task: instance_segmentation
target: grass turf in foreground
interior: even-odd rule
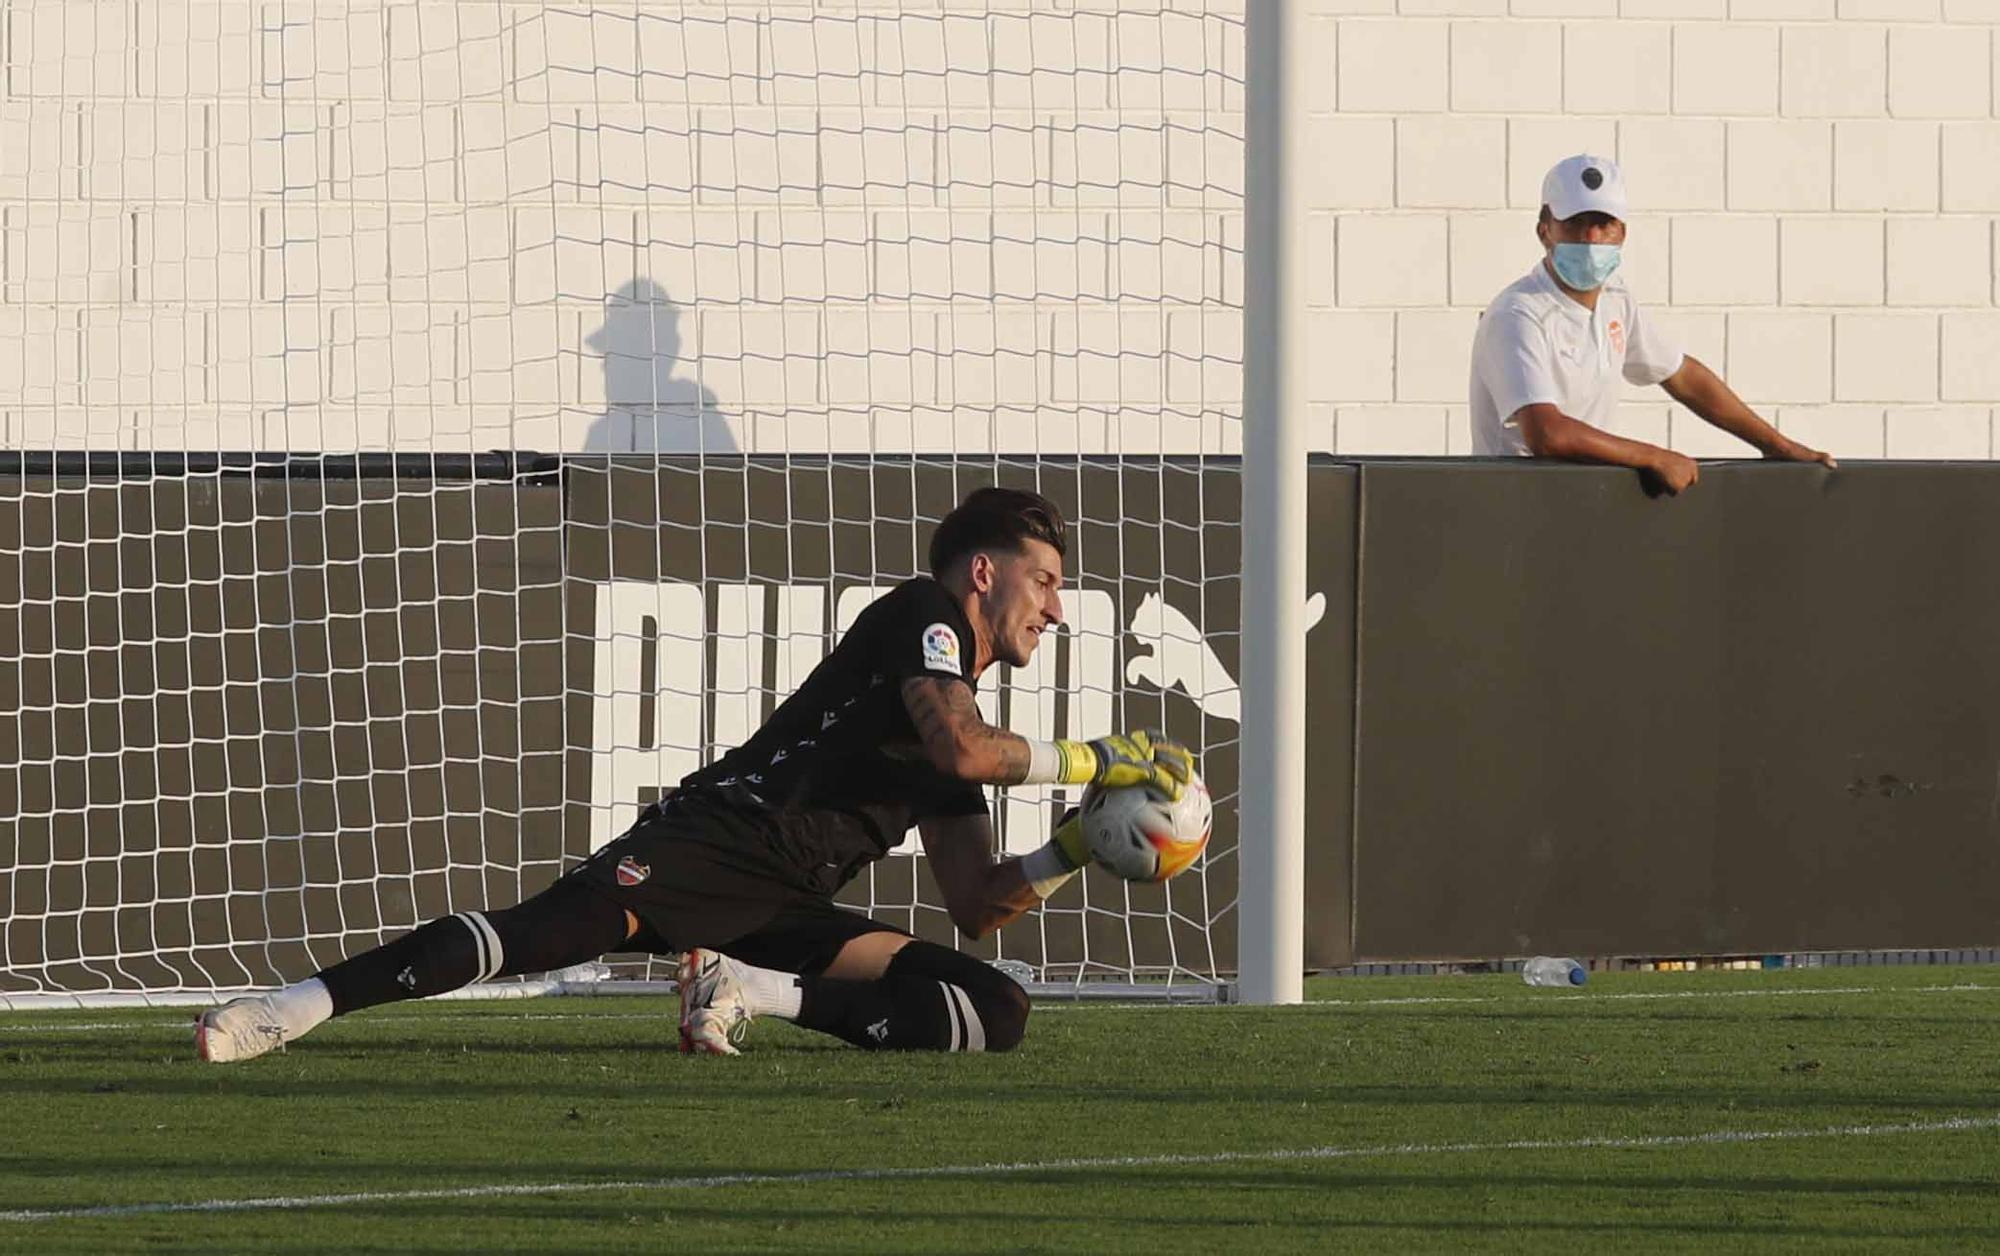
[[[601,1251],[616,1247],[820,1252],[1298,1250],[1953,1250],[2000,1245],[2000,970],[1926,968],[1601,976],[1579,992],[1529,990],[1509,976],[1318,981],[1311,1006],[1293,1009],[1044,1007],[1020,1052],[995,1057],[871,1056],[773,1022],[753,1027],[750,1054],[734,1060],[678,1057],[669,1003],[627,1000],[409,1006],[334,1022],[285,1054],[225,1069],[192,1060],[185,1012],[0,1015],[0,1211],[531,1184],[655,1183],[640,1187],[499,1197],[392,1199],[308,1208],[0,1221],[0,1250]],[[987,1165],[1050,1165],[998,1174],[696,1185],[698,1177]],[[1862,1126],[1915,1126],[1906,1132],[1629,1147],[1578,1144],[1732,1132],[1813,1131]],[[1366,1153],[1286,1160],[1265,1154],[1316,1148]]]

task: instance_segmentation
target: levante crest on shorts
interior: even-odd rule
[[[630,887],[638,885],[650,876],[650,867],[637,861],[634,857],[629,855],[622,858],[616,868],[616,878],[622,886]]]

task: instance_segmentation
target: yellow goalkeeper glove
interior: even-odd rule
[[[1097,785],[1108,789],[1142,785],[1171,801],[1180,798],[1183,785],[1192,774],[1193,756],[1186,747],[1158,732],[1140,730],[1122,734],[1115,734],[1087,742],[1060,740],[1055,743],[1061,758],[1061,783]]]
[[[1060,819],[1050,841],[1042,847],[1022,857],[1021,865],[1023,877],[1040,898],[1047,899],[1090,861],[1090,851],[1079,808],[1071,807]]]
[[[1072,806],[1067,810],[1058,823],[1052,835],[1051,845],[1055,847],[1069,869],[1079,869],[1088,864],[1091,858],[1088,841],[1082,822],[1080,808]]]

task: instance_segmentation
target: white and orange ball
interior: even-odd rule
[[[1212,832],[1212,801],[1205,785],[1197,774],[1187,782],[1178,801],[1167,801],[1140,785],[1110,789],[1092,787],[1086,791],[1081,810],[1085,834],[1095,863],[1127,880],[1141,882],[1164,882],[1188,868],[1206,847]]]

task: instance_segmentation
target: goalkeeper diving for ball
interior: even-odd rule
[[[1060,616],[1066,527],[1056,506],[1033,492],[984,487],[970,494],[937,528],[928,551],[932,576],[908,579],[866,609],[836,647],[752,737],[643,812],[633,827],[540,893],[509,909],[452,914],[274,993],[238,999],[199,1016],[195,1043],[201,1059],[226,1064],[268,1053],[333,1017],[505,976],[555,970],[622,949],[679,955],[682,1051],[733,1055],[751,1019],[772,1015],[870,1049],[1006,1051],[1022,1040],[1031,1004],[1020,985],[984,962],[836,906],[833,894],[916,827],[952,920],[967,938],[983,938],[1039,904],[1087,862],[1087,841],[1073,811],[1044,848],[998,861],[983,784],[1138,785],[1177,798],[1194,767],[1187,748],[1143,731],[1091,741],[1032,741],[985,723],[974,704],[977,680],[995,661],[1023,667]]]

